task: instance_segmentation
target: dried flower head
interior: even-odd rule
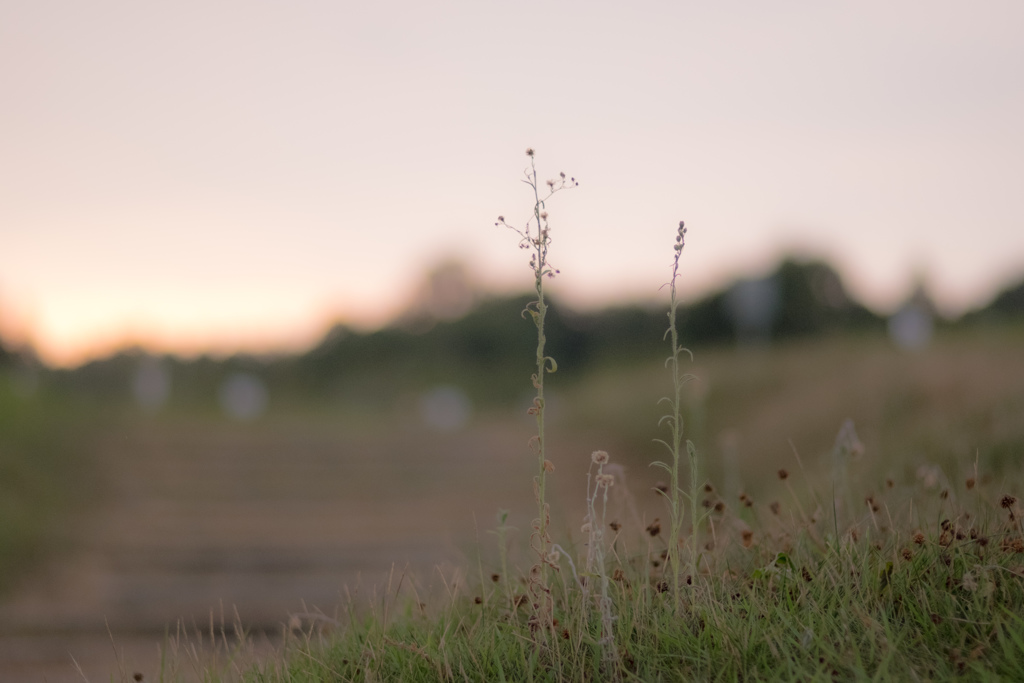
[[[591,458],[593,463],[599,465],[603,465],[609,463],[609,454],[605,451],[601,450],[597,450],[592,453]]]
[[[610,487],[614,484],[614,475],[604,473],[598,474],[595,478],[595,480],[599,486],[607,488]]]
[[[1005,509],[1010,509],[1018,501],[1015,497],[1011,495],[1006,495],[1002,497],[1000,502],[1001,506]]]
[[[651,537],[655,537],[659,535],[661,530],[660,520],[656,517],[651,524],[646,527],[646,531],[648,532]]]
[[[609,523],[609,525],[610,529],[614,532],[618,532],[621,528],[621,524],[617,521],[613,521]]]
[[[527,148],[526,151],[526,155],[532,157],[534,156],[535,152],[533,148]]]

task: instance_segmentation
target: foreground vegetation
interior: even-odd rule
[[[392,587],[368,613],[352,604],[346,620],[324,629],[322,623],[310,622],[303,633],[293,632],[284,662],[267,664],[245,677],[257,681],[390,680],[919,680],[952,678],[1020,680],[1024,675],[1024,549],[1020,537],[1020,505],[1009,496],[989,506],[990,490],[963,482],[957,495],[933,491],[934,504],[916,508],[895,503],[901,492],[894,489],[865,503],[864,512],[839,540],[832,535],[833,518],[803,518],[795,502],[759,522],[730,505],[712,515],[701,539],[714,549],[702,554],[703,570],[677,590],[665,582],[662,539],[649,530],[631,546],[614,530],[609,564],[614,657],[603,640],[601,612],[585,599],[595,575],[573,577],[570,566],[561,570],[554,593],[554,617],[549,628],[536,629],[520,578],[451,576],[444,604],[420,608],[414,586]]]

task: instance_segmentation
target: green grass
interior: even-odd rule
[[[664,574],[651,564],[660,554],[637,535],[631,548],[619,535],[607,569],[614,576],[612,597],[619,662],[610,667],[599,646],[601,623],[599,611],[584,602],[567,566],[560,572],[554,597],[556,622],[551,630],[531,630],[530,606],[506,595],[503,581],[448,579],[444,598],[422,609],[412,576],[368,605],[349,604],[346,618],[330,629],[294,630],[280,660],[265,663],[244,676],[251,681],[667,680],[915,680],[961,678],[965,680],[1019,680],[1024,674],[1024,560],[1020,548],[1020,521],[1009,522],[1010,511],[1019,516],[1019,503],[1006,510],[989,502],[994,493],[974,487],[968,496],[975,504],[953,505],[939,496],[913,519],[936,517],[938,524],[919,533],[887,524],[889,513],[901,515],[908,510],[895,501],[907,492],[892,491],[893,509],[881,497],[878,514],[867,509],[859,521],[857,539],[846,532],[839,541],[827,535],[833,521],[787,523],[763,524],[745,539],[743,514],[728,510],[715,515],[717,547],[703,557],[705,572],[677,592],[663,584]],[[951,520],[945,533],[939,518]]]
[[[0,592],[8,590],[17,577],[31,568],[61,535],[63,524],[87,496],[87,490],[92,476],[86,435],[88,431],[83,410],[48,396],[43,392],[30,393],[13,377],[0,370]]]

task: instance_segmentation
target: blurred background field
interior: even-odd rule
[[[479,557],[493,568],[497,550],[489,531],[500,508],[511,510],[510,524],[521,531],[529,526],[533,461],[525,444],[535,428],[529,415],[532,325],[519,315],[528,298],[480,298],[459,317],[438,318],[424,305],[377,332],[364,333],[338,326],[306,354],[181,358],[132,349],[71,369],[47,369],[27,352],[5,351],[0,398],[0,464],[2,468],[0,666],[8,677],[43,671],[54,681],[71,675],[69,652],[92,676],[111,671],[120,650],[128,667],[152,673],[157,645],[168,627],[203,625],[221,612],[273,640],[293,614],[319,610],[331,614],[344,599],[344,587],[369,594],[394,566],[430,582],[438,567],[469,566]],[[721,499],[733,503],[744,493],[763,508],[782,494],[775,473],[782,467],[798,473],[812,486],[828,485],[833,444],[843,421],[852,420],[865,451],[852,468],[862,488],[881,488],[887,478],[902,487],[950,487],[977,472],[1005,492],[1020,495],[1024,437],[1024,317],[1018,287],[956,322],[938,318],[920,293],[890,318],[880,317],[850,299],[835,274],[822,263],[786,262],[769,278],[739,283],[685,308],[682,339],[694,351],[685,422]],[[554,472],[553,517],[557,534],[572,543],[583,514],[585,475],[593,449],[607,449],[624,470],[639,516],[648,521],[666,513],[653,489],[657,484],[659,398],[668,392],[664,309],[640,305],[580,314],[555,303],[548,331],[549,349],[560,365],[549,385],[549,439]],[[744,319],[744,296],[772,314]],[[522,531],[513,534],[514,548],[523,546]]]

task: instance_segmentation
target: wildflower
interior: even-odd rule
[[[617,532],[621,529],[621,524],[616,521],[613,521],[609,523],[609,527],[610,527],[612,531]]]
[[[646,527],[646,530],[652,538],[658,536],[661,530],[660,519],[656,518],[651,524]]]
[[[607,452],[602,450],[597,450],[593,452],[591,457],[594,464],[601,465],[607,464],[609,461],[609,456]]]
[[[1017,501],[1016,497],[1009,495],[1005,495],[1001,500],[1001,506],[1005,509],[1010,509]]]
[[[603,473],[597,475],[595,479],[598,485],[607,488],[614,484],[614,476],[610,474]]]
[[[535,153],[533,148],[527,148],[526,151],[526,155],[532,157]]]

